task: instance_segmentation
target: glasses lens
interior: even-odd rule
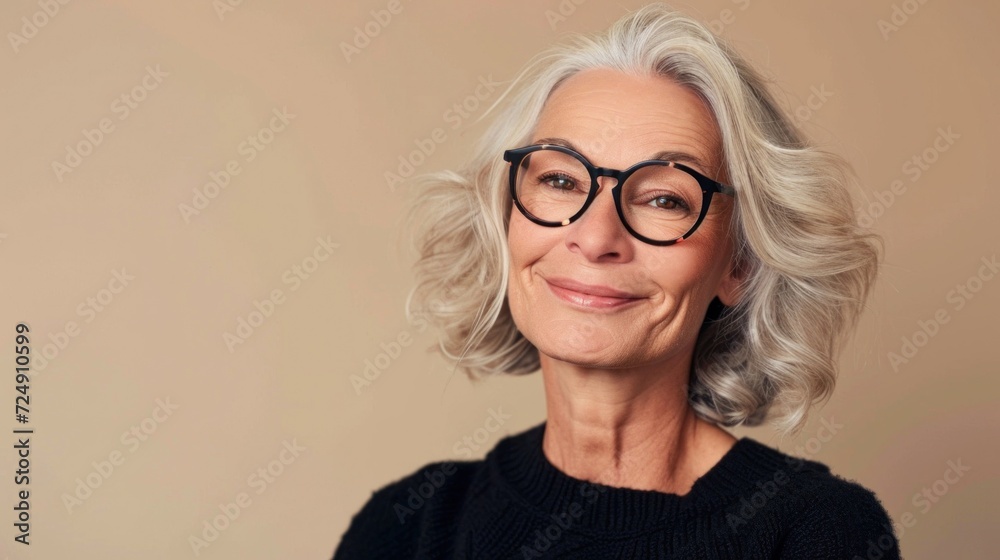
[[[691,175],[679,169],[665,165],[656,164],[642,167],[629,177],[622,186],[622,208],[627,222],[638,234],[657,241],[669,241],[681,237],[693,228],[701,212],[704,196],[698,181]]]
[[[590,189],[591,179],[588,171],[582,162],[570,155],[556,150],[540,149],[525,156],[518,168],[516,179],[516,195],[521,204],[530,214],[543,221],[560,222],[568,219],[580,211],[586,201]]]

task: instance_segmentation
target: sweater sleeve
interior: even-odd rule
[[[901,556],[899,544],[889,515],[874,493],[857,483],[837,478],[838,484],[822,495],[813,496],[786,536],[779,558],[785,560],[809,558],[816,560],[900,560]]]

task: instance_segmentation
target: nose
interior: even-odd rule
[[[591,261],[621,261],[632,257],[630,235],[622,223],[617,211],[613,196],[612,189],[619,183],[616,178],[609,176],[602,176],[597,178],[599,187],[596,196],[582,216],[575,222],[565,227],[566,231],[565,243],[571,251],[580,253]]]

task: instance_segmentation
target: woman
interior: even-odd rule
[[[833,389],[840,340],[855,324],[875,278],[880,252],[879,239],[857,226],[848,191],[851,174],[843,161],[808,144],[766,90],[760,76],[706,27],[661,5],[650,5],[622,19],[600,38],[581,38],[536,60],[514,85],[522,85],[478,147],[476,158],[460,173],[440,173],[418,178],[415,222],[418,251],[416,302],[438,302],[425,315],[442,330],[441,351],[471,375],[542,371],[547,408],[546,422],[500,441],[482,461],[433,463],[377,491],[353,520],[333,558],[899,558],[898,543],[886,511],[871,490],[834,475],[823,463],[793,458],[747,437],[737,440],[720,426],[757,425],[769,418],[786,433],[800,430],[812,402],[827,398]]]

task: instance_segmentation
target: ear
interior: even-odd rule
[[[749,277],[750,266],[747,260],[734,258],[726,275],[722,278],[719,286],[718,297],[722,304],[728,307],[732,307],[738,303],[742,298],[746,288],[746,281]]]

